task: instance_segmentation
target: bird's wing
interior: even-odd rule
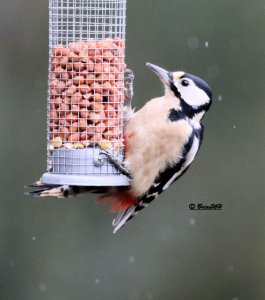
[[[190,137],[189,140],[184,147],[183,155],[181,159],[177,161],[175,165],[169,167],[158,175],[155,181],[146,193],[139,199],[139,203],[125,210],[118,212],[117,216],[113,222],[113,226],[115,227],[113,232],[115,233],[121,228],[144,208],[148,206],[150,202],[154,200],[166,189],[174,182],[185,173],[193,160],[198,150],[200,143],[200,139],[195,130]]]
[[[140,198],[139,203],[127,209],[118,212],[118,213],[112,224],[115,227],[113,232],[115,233],[121,228],[144,208],[148,206],[150,202],[157,198],[160,193],[164,191],[161,187],[166,185],[174,176],[176,174],[181,170],[181,168],[182,162],[178,163],[175,167],[169,168],[159,175],[152,186],[150,188],[143,197]],[[176,180],[180,175],[176,176],[172,182]]]

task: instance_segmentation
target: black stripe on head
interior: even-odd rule
[[[195,84],[207,94],[210,99],[212,99],[212,92],[210,87],[205,81],[198,77],[188,73],[186,73],[180,78],[188,78],[192,80]]]
[[[206,112],[209,108],[211,106],[212,98],[212,93],[211,89],[207,83],[205,81],[198,77],[188,73],[183,73],[185,74],[180,77],[183,78],[188,78],[192,80],[193,80],[196,85],[197,86],[205,92],[210,99],[210,102],[209,102],[204,105],[200,106],[197,108],[195,108],[189,105],[185,102],[181,96],[181,95],[174,83],[173,77],[173,73],[169,71],[169,76],[170,80],[169,84],[171,90],[174,94],[180,101],[181,105],[180,105],[185,113],[185,115],[191,118],[197,113],[204,111]]]
[[[185,115],[189,117],[190,118],[192,118],[196,112],[193,107],[188,105],[183,99],[181,96],[180,92],[178,90],[173,81],[173,77],[172,75],[172,79],[170,82],[170,88],[171,90],[174,94],[180,101],[180,105],[185,113]],[[169,118],[172,121],[176,121],[178,116],[175,113],[175,112],[170,111]]]

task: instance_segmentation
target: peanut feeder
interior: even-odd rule
[[[41,181],[46,184],[63,184],[97,186],[119,186],[128,185],[128,178],[120,173],[116,168],[106,157],[101,154],[102,148],[123,160],[123,114],[124,92],[124,75],[126,67],[124,60],[125,42],[125,26],[126,0],[49,0],[49,65],[48,88],[47,145],[47,172],[42,176]]]

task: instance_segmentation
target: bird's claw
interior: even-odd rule
[[[115,165],[116,168],[123,174],[129,177],[130,179],[131,177],[131,176],[129,172],[125,167],[122,161],[117,157],[105,150],[101,150],[100,154],[102,154],[106,156],[113,165]]]
[[[134,75],[133,71],[130,69],[126,69],[125,72],[124,87],[125,85],[125,104],[126,102],[130,103],[132,101],[134,93],[133,91],[133,87]]]

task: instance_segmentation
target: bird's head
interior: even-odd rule
[[[147,65],[160,79],[164,85],[166,90],[166,96],[168,92],[176,97],[180,100],[180,108],[188,117],[192,118],[196,115],[200,114],[202,116],[210,108],[212,101],[212,92],[210,87],[205,81],[198,77],[191,74],[186,73],[182,71],[172,72],[165,70],[162,68],[148,62]]]

